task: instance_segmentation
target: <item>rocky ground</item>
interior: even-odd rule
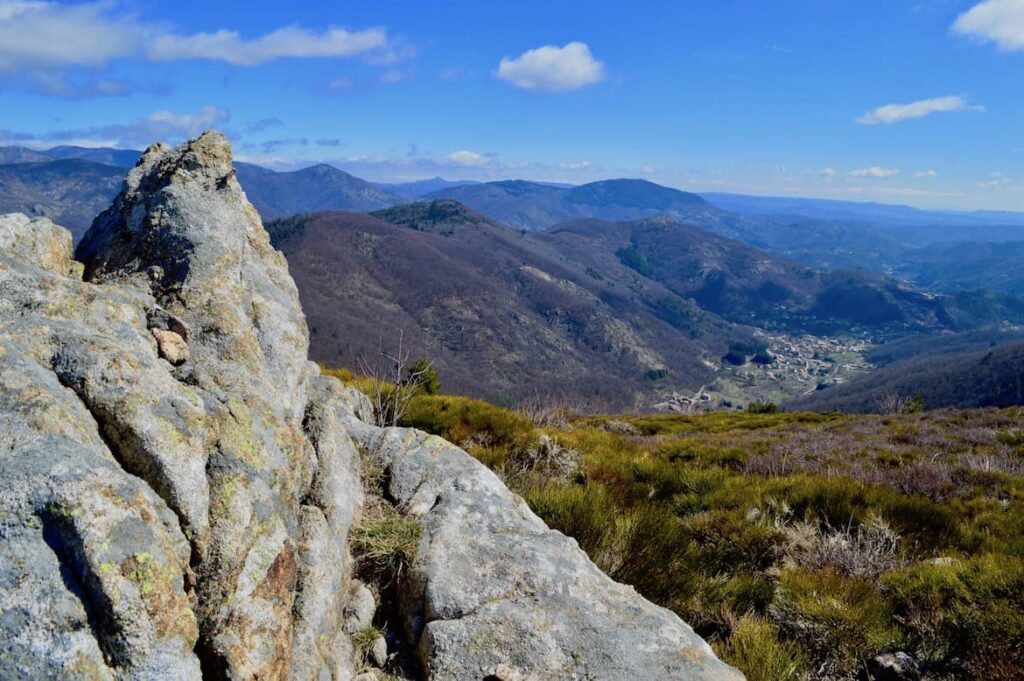
[[[70,234],[47,220],[0,216],[0,555],[0,678],[94,678],[371,679],[387,673],[437,679],[658,678],[739,679],[683,621],[602,574],[573,541],[547,527],[489,471],[451,443],[413,430],[375,427],[366,400],[307,362],[308,333],[293,281],[234,176],[230,147],[222,135],[208,133],[175,149],[158,144],[147,150],[112,206],[97,218],[72,259]],[[351,537],[374,508],[416,527],[414,556],[392,580],[390,594],[355,579]],[[397,628],[386,637],[364,633],[384,616]],[[362,478],[374,470],[375,485]]]

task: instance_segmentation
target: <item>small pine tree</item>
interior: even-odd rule
[[[441,381],[437,370],[429,359],[425,357],[420,357],[409,366],[405,382],[406,385],[416,388],[420,393],[428,395],[436,395],[440,393],[441,389]]]

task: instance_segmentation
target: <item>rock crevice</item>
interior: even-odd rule
[[[550,530],[486,468],[444,440],[407,429],[374,427],[368,401],[307,362],[308,333],[294,284],[235,177],[230,146],[219,133],[207,133],[178,147],[153,144],[130,172],[114,204],[97,218],[72,259],[70,235],[47,220],[0,215],[0,568],[0,632],[8,646],[0,661],[0,677],[125,678],[356,679],[362,656],[389,665],[385,638],[361,642],[377,604],[354,577],[349,535],[363,514],[362,460],[386,470],[385,499],[421,525],[416,558],[398,585],[396,605],[404,635],[416,651],[418,673],[437,679],[483,678],[508,669],[525,678],[737,678],[683,622],[602,574],[570,539]]]

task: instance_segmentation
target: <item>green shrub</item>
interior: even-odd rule
[[[778,413],[779,409],[775,403],[768,401],[756,401],[750,403],[747,407],[747,412],[753,414],[773,414]]]
[[[411,400],[400,425],[418,428],[437,435],[456,443],[461,443],[473,437],[487,436],[489,446],[509,449],[530,446],[536,439],[535,427],[526,417],[512,410],[495,406],[482,401],[463,397],[443,395],[419,395]]]

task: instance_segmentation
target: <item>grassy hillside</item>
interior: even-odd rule
[[[753,681],[820,678],[856,679],[876,655],[904,650],[919,660],[928,678],[1015,679],[1024,664],[1024,436],[1021,410],[945,411],[895,417],[824,414],[757,414],[582,416],[540,403],[518,412],[461,397],[422,394],[412,400],[403,422],[453,440],[498,473],[548,524],[574,537],[600,567],[656,602],[676,611]]]

